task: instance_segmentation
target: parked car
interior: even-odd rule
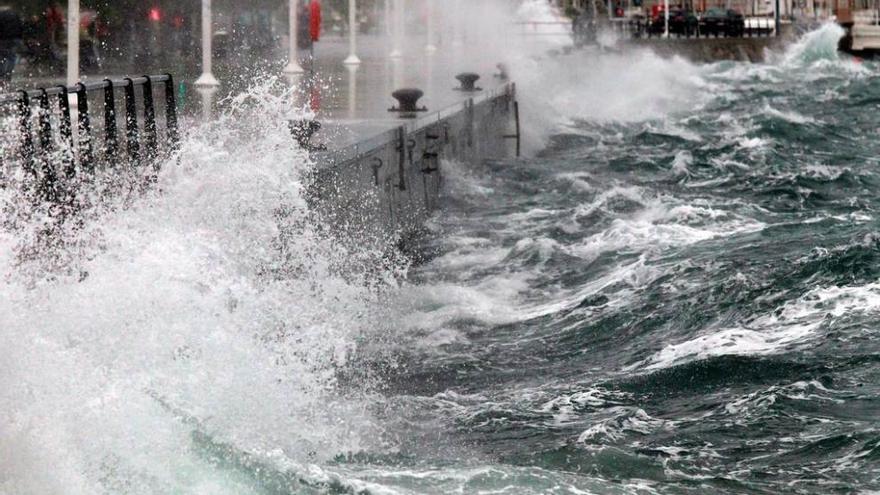
[[[675,7],[669,9],[669,33],[672,35],[682,35],[687,36],[696,34],[699,20],[691,10]],[[664,33],[665,27],[665,17],[663,9],[657,9],[654,13],[651,23],[651,30],[653,34],[660,34]]]
[[[700,18],[700,30],[702,34],[711,35],[738,36],[742,36],[745,30],[745,23],[744,16],[735,10],[720,8],[709,8]]]

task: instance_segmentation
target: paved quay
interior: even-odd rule
[[[437,112],[461,111],[461,105],[471,99],[478,102],[506,89],[506,82],[497,76],[499,60],[485,57],[480,50],[466,44],[439,43],[434,52],[426,51],[423,35],[407,38],[402,57],[391,57],[392,43],[386,36],[359,36],[357,55],[362,62],[356,66],[342,63],[349,55],[348,38],[330,35],[314,45],[314,57],[305,52],[300,53],[300,62],[305,72],[296,76],[283,75],[282,80],[298,88],[296,106],[311,109],[322,128],[312,142],[327,145],[330,150],[342,150],[391,132],[402,126],[413,127],[441,117]],[[194,86],[201,68],[186,62],[170,69],[148,64],[135,69],[123,62],[109,60],[103,69],[83,74],[81,80],[87,83],[100,81],[106,78],[116,80],[145,73],[171,72],[175,77],[179,111],[183,128],[214,117],[228,97],[243,92],[261,76],[281,75],[288,56],[280,49],[265,60],[251,60],[235,54],[214,60],[215,73],[221,86],[207,90]],[[417,114],[417,119],[404,119],[388,110],[399,103],[390,94],[400,88],[418,88],[425,93],[417,104],[429,110]],[[57,74],[39,74],[28,76],[32,69],[24,66],[13,80],[9,89],[50,87],[63,82],[63,77]],[[455,76],[463,72],[473,72],[481,76],[477,84],[482,90],[474,92],[459,92]],[[93,110],[97,116],[104,106],[96,96]],[[99,119],[92,124],[96,131],[103,127]]]
[[[301,88],[299,104],[314,111],[316,120],[324,126],[314,141],[326,143],[332,148],[342,148],[412,121],[387,110],[398,103],[390,94],[400,88],[419,88],[425,93],[418,103],[429,111],[417,114],[419,121],[429,118],[436,113],[472,98],[479,98],[503,86],[505,82],[497,76],[499,60],[482,60],[470,53],[466,46],[440,45],[434,53],[425,52],[423,38],[412,38],[405,44],[408,48],[400,59],[390,57],[392,46],[383,36],[364,36],[359,39],[358,55],[361,61],[360,65],[346,65],[342,63],[348,55],[348,42],[345,38],[329,37],[316,44],[313,63],[304,52],[301,63],[306,72],[295,76],[284,76],[289,82]],[[483,90],[475,92],[463,92],[455,89],[460,85],[454,76],[463,72],[473,72],[482,76],[476,85]],[[246,89],[240,84],[232,89],[223,86],[214,94],[221,95]],[[194,97],[190,97],[188,105],[192,111]]]

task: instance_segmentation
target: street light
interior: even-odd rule
[[[68,25],[67,36],[68,51],[67,52],[67,81],[68,85],[73,85],[79,82],[80,73],[79,75],[80,54],[79,50],[80,44],[80,33],[79,29],[80,23],[80,4],[79,0],[69,0],[68,9],[68,17],[67,21]]]
[[[202,73],[195,83],[196,86],[208,88],[219,86],[219,82],[214,76],[212,72],[212,42],[213,38],[212,25],[212,9],[211,0],[202,0]]]
[[[394,0],[394,11],[392,15],[393,35],[392,33],[393,43],[393,48],[390,57],[393,58],[400,58],[403,56],[402,47],[403,37],[402,33],[403,25],[403,0]]]
[[[427,41],[425,49],[428,54],[436,52],[437,48],[434,44],[434,0],[425,0],[426,4]]]
[[[669,4],[668,0],[664,0],[664,38],[669,38]]]
[[[303,68],[298,64],[298,0],[289,0],[289,61],[287,65],[282,71],[286,74],[300,74],[304,72]]]
[[[350,53],[343,63],[346,65],[358,65],[362,62],[357,55],[357,33],[356,0],[349,0],[349,43]]]

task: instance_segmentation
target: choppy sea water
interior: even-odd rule
[[[444,208],[430,222],[433,258],[418,266],[387,262],[386,254],[355,251],[313,226],[300,190],[305,154],[291,149],[270,97],[232,105],[262,119],[251,125],[234,112],[186,143],[179,164],[161,175],[158,190],[132,205],[94,209],[95,227],[76,228],[62,249],[70,273],[58,273],[58,262],[20,255],[40,220],[26,218],[0,233],[0,323],[0,493],[224,493],[525,494],[566,493],[871,493],[880,489],[880,232],[878,226],[880,91],[877,66],[836,55],[837,28],[826,26],[763,64],[720,63],[704,66],[642,54],[581,53],[520,68],[524,118],[536,148],[528,158],[492,161],[478,166],[444,163]],[[16,195],[6,190],[0,198],[14,210]]]

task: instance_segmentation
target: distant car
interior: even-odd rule
[[[709,8],[699,19],[701,33],[708,35],[742,36],[745,30],[745,23],[744,16],[735,10],[720,8]]]
[[[699,21],[692,11],[680,8],[670,8],[669,13],[669,33],[675,35],[682,35],[687,36],[696,34]],[[665,30],[665,17],[663,9],[660,9],[656,11],[651,23],[651,31],[655,34],[662,34]]]

